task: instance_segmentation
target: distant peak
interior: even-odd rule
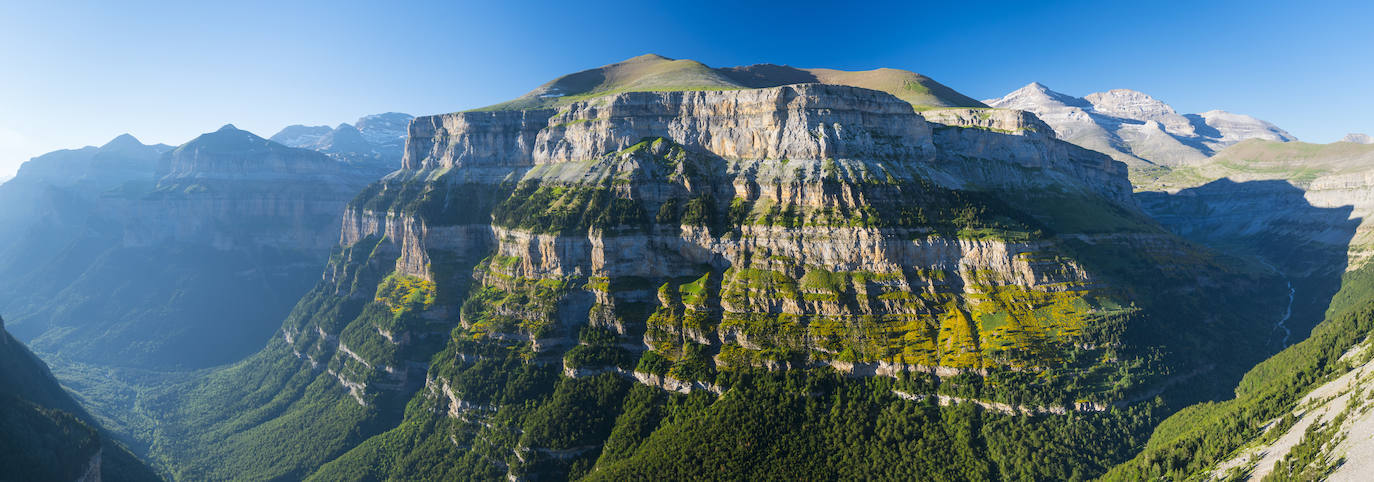
[[[1037,81],[1033,81],[1014,92],[1025,93],[1031,93],[1042,94],[1054,97],[1064,96],[1065,95],[1053,90],[1047,86]]]
[[[144,145],[136,138],[128,133],[124,133],[116,137],[101,147],[101,149],[128,147],[141,147]]]
[[[217,132],[231,131],[235,131],[239,130],[238,128],[231,123],[228,123],[221,127]]]
[[[648,53],[627,59],[625,62],[648,61],[671,61],[675,59],[670,58],[660,55],[652,53]]]
[[[1087,101],[1058,92],[1039,82],[1034,81],[998,99],[989,99],[986,103],[991,106],[996,107],[1030,110],[1039,107],[1058,105],[1077,107],[1083,108],[1089,105]]]

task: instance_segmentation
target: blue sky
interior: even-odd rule
[[[24,159],[55,149],[100,144],[126,131],[147,142],[178,144],[228,122],[266,136],[289,124],[338,124],[373,112],[400,111],[419,115],[463,110],[513,98],[554,77],[645,53],[698,60],[713,66],[770,63],[848,69],[891,67],[918,71],[975,98],[995,97],[1035,80],[1074,96],[1119,87],[1145,91],[1184,112],[1224,109],[1265,118],[1307,141],[1330,142],[1351,131],[1374,133],[1374,9],[1368,2],[926,2],[867,3],[862,7],[798,0],[773,4],[746,2],[248,2],[3,2],[0,6],[0,179],[9,177]]]

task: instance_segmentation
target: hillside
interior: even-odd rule
[[[537,109],[557,107],[592,98],[626,92],[654,92],[751,89],[805,83],[820,83],[860,87],[890,93],[918,108],[943,107],[987,107],[981,103],[919,74],[902,70],[886,68],[867,71],[846,71],[818,68],[801,68],[764,64],[736,67],[712,68],[693,60],[676,60],[652,54],[647,54],[616,63],[560,77],[514,100],[480,109],[484,111]]]
[[[1133,202],[1125,167],[1106,156],[1056,140],[1025,115],[940,115],[941,123],[927,122],[903,99],[875,90],[835,85],[792,85],[759,89],[616,93],[547,109],[464,112],[415,119],[400,171],[366,189],[345,211],[343,235],[321,282],[299,304],[266,349],[235,365],[147,395],[152,455],[178,478],[599,478],[688,477],[706,467],[755,476],[985,478],[1063,478],[1092,476],[1127,458],[1157,420],[1177,407],[1223,393],[1245,369],[1278,347],[1272,329],[1283,310],[1282,283],[1270,270],[1184,242],[1147,218]]]
[[[0,320],[0,396],[0,480],[76,480],[143,481],[161,480],[152,470],[98,428],[87,413],[62,389],[45,364],[30,352],[4,329],[4,320]]]
[[[1359,480],[1364,478],[1371,450],[1368,437],[1371,418],[1369,410],[1370,333],[1374,333],[1374,277],[1368,264],[1346,274],[1341,290],[1333,299],[1323,321],[1310,336],[1253,368],[1236,387],[1233,399],[1191,406],[1162,422],[1137,456],[1106,473],[1103,480],[1137,480],[1167,478],[1175,480],[1214,478],[1230,480]]]

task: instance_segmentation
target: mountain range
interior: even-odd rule
[[[404,148],[409,123],[414,116],[394,112],[364,116],[351,125],[344,122],[336,127],[295,125],[288,126],[272,136],[270,140],[289,147],[303,148],[318,151],[344,161],[377,166],[385,173],[396,168]]]
[[[1270,466],[1313,479],[1340,469],[1329,462],[1364,446],[1318,431],[1363,424],[1358,387],[1374,320],[1374,277],[1368,274],[1367,144],[1305,144],[1265,121],[1220,111],[1183,115],[1143,93],[1118,89],[1074,99],[1034,83],[997,100],[977,101],[922,75],[893,68],[856,72],[765,64],[726,68],[647,55],[555,78],[518,98],[481,109],[417,117],[383,113],[336,127],[291,125],[268,140],[229,125],[176,146],[147,146],[126,134],[107,144],[37,157],[0,188],[0,201],[16,206],[0,226],[0,312],[10,316],[0,353],[29,361],[4,364],[0,395],[25,387],[11,418],[61,448],[33,477],[67,479],[89,473],[92,460],[120,460],[107,477],[142,481],[149,469],[118,447],[128,446],[163,477],[179,480],[689,479],[704,476],[771,479],[1130,480],[1262,474]],[[1343,417],[1302,413],[1318,403]],[[21,343],[51,363],[54,377]]]
[[[1172,107],[1144,93],[1126,89],[1117,89],[1095,93],[1079,98],[1056,92],[1041,84],[1034,82],[1000,98],[984,100],[989,107],[1030,111],[1052,127],[1061,139],[1104,153],[1135,168],[1176,165],[1205,159],[1221,149],[1246,139],[1292,141],[1296,138],[1272,124],[1246,115],[1214,110],[1198,114],[1179,114]]]

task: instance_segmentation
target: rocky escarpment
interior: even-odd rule
[[[647,137],[662,137],[730,159],[820,159],[842,157],[870,157],[928,159],[933,152],[928,127],[902,102],[882,102],[891,98],[877,92],[836,86],[807,85],[796,87],[739,91],[628,93],[575,104],[561,111],[523,111],[484,113],[459,113],[420,119],[413,127],[405,167],[409,169],[440,169],[474,165],[514,167],[588,160],[629,147]]]
[[[0,250],[0,269],[15,281],[0,288],[16,334],[42,353],[59,354],[73,362],[164,369],[210,366],[238,359],[270,337],[294,302],[318,280],[319,268],[337,242],[343,206],[378,174],[313,151],[287,147],[228,126],[169,150],[122,137],[101,148],[56,156],[46,156],[33,160],[35,174],[73,163],[87,167],[72,171],[73,179],[61,183],[28,173],[2,188],[19,205],[47,211],[4,226],[14,230]],[[135,167],[143,169],[138,175],[127,174]]]
[[[1170,212],[1167,205],[1150,209],[1169,218],[1170,225],[1193,220],[1195,226],[1217,226],[1218,222],[1227,225],[1220,233],[1243,231],[1247,233],[1272,232],[1307,242],[1330,245],[1343,252],[1349,246],[1349,261],[1336,264],[1354,269],[1364,264],[1374,240],[1365,222],[1374,214],[1374,206],[1370,202],[1371,173],[1368,167],[1374,156],[1374,146],[1342,142],[1329,144],[1285,143],[1252,140],[1232,146],[1208,160],[1184,165],[1148,184],[1141,186],[1142,199],[1162,199],[1159,193],[1176,194],[1168,197],[1207,211]],[[1231,197],[1231,192],[1244,193]]]
[[[711,386],[711,374],[721,370],[829,365],[856,374],[928,370],[949,375],[993,369],[1036,370],[1061,362],[1066,349],[1097,320],[1134,314],[1117,288],[1071,254],[1079,242],[1129,245],[1160,260],[1193,256],[1142,223],[1123,199],[1128,190],[1118,163],[1052,139],[1031,116],[1013,111],[945,113],[934,126],[886,94],[838,86],[807,85],[739,92],[628,93],[544,111],[458,113],[415,120],[404,170],[367,190],[345,213],[341,243],[345,248],[326,272],[327,294],[351,300],[355,315],[296,316],[281,336],[297,356],[344,387],[360,404],[419,386],[412,367],[426,359],[435,336],[458,324],[463,338],[526,346],[534,360],[555,359],[573,375],[610,372],[677,391]],[[1069,202],[1121,221],[1113,233],[1094,232],[1009,208],[1006,198],[1034,205]],[[489,403],[447,381],[463,377],[440,365],[423,380],[460,406]],[[449,347],[459,366],[481,359],[484,349]],[[1050,227],[1078,233],[1071,243],[1046,236]],[[587,333],[606,333],[612,341],[589,341]],[[975,194],[1003,190],[1006,199]],[[1057,194],[1035,194],[1050,185]]]
[[[861,88],[809,84],[733,91],[627,92],[564,102],[547,109],[467,112],[417,118],[412,124],[403,169],[368,187],[345,211],[340,242],[321,282],[300,304],[265,352],[212,384],[232,384],[235,377],[268,381],[253,397],[281,409],[265,423],[235,400],[208,402],[238,414],[204,432],[189,425],[163,430],[193,438],[191,460],[220,464],[219,450],[200,449],[227,433],[293,451],[271,428],[298,425],[329,440],[328,448],[301,457],[332,461],[314,475],[324,480],[355,471],[379,478],[401,475],[379,460],[403,456],[433,478],[563,477],[596,464],[620,415],[635,419],[638,440],[673,421],[631,406],[665,398],[709,409],[752,379],[818,376],[881,385],[881,403],[917,404],[894,395],[892,384],[911,384],[901,392],[989,407],[1037,407],[1026,413],[1053,414],[1149,397],[1184,380],[1182,366],[1214,366],[1264,351],[1252,336],[1233,337],[1225,347],[1206,343],[1218,333],[1241,333],[1278,306],[1233,304],[1235,291],[1269,288],[1273,278],[1223,263],[1162,230],[1136,209],[1120,163],[1031,129],[1033,117],[1018,113],[950,113],[933,124],[896,96]],[[300,476],[304,466],[290,459],[259,465],[235,454],[226,466],[250,465],[261,478]],[[337,430],[341,424],[365,427],[361,443]],[[998,390],[966,391],[986,377]]]
[[[1122,166],[1101,155],[1057,141],[1044,125],[1024,112],[992,110],[936,111],[933,125],[887,94],[842,86],[803,85],[745,91],[626,93],[569,105],[559,110],[456,113],[415,120],[403,170],[372,189],[345,215],[344,246],[367,242],[398,275],[445,285],[464,277],[436,273],[437,261],[486,247],[492,256],[477,266],[477,289],[463,302],[461,325],[474,336],[530,344],[536,354],[556,354],[576,346],[581,327],[613,332],[632,353],[611,358],[634,360],[645,348],[666,360],[660,376],[683,376],[684,367],[806,366],[810,364],[895,364],[913,369],[1010,367],[1020,369],[1044,367],[1096,318],[1130,315],[1126,300],[1073,256],[1064,240],[1047,234],[1056,229],[1090,243],[1147,246],[1160,257],[1189,257],[1186,246],[1172,245],[1133,211]],[[1008,203],[1076,205],[1101,214],[1110,227],[1065,224],[1048,213],[1012,208]],[[433,214],[490,194],[504,199],[477,215],[469,205],[460,223]]]
[[[419,118],[412,126],[403,169],[425,171],[468,167],[462,175],[469,176],[481,167],[520,167],[590,159],[631,146],[647,137],[663,137],[693,150],[732,160],[835,159],[897,159],[917,163],[935,158],[935,141],[929,123],[904,104],[881,92],[842,86],[804,84],[779,88],[736,91],[628,93],[573,104],[562,110],[467,112]],[[961,117],[953,111],[933,111],[938,121],[962,127],[978,127],[985,132],[954,131],[945,139],[946,151],[967,158],[997,159],[1021,167],[1085,177],[1088,183],[1069,183],[1094,189],[1111,198],[1126,201],[1129,185],[1117,176],[1122,167],[1100,156],[1071,150],[1065,144],[1052,141],[1051,133],[1032,117],[1012,111],[980,110]],[[1018,179],[1011,173],[993,178],[974,169],[959,178],[964,182],[1023,186],[1037,179]],[[1042,135],[1012,140],[996,134],[1019,134],[1041,130]]]
[[[386,398],[385,357],[369,357],[344,338],[351,332],[381,340],[414,339],[454,328],[431,363],[407,422],[455,427],[433,431],[462,453],[483,454],[474,471],[524,477],[598,453],[603,434],[579,440],[545,439],[529,424],[524,436],[503,433],[523,383],[507,377],[532,377],[561,388],[623,382],[683,394],[722,394],[738,373],[831,369],[851,377],[1035,377],[1050,370],[1060,375],[1024,398],[973,397],[931,385],[915,392],[944,404],[969,403],[1013,413],[1049,415],[1123,407],[1194,379],[1195,371],[1167,367],[1225,365],[1214,350],[1172,352],[1164,342],[1148,358],[1119,346],[1120,329],[1149,330],[1162,341],[1184,332],[1236,329],[1283,308],[1267,302],[1242,308],[1246,318],[1204,309],[1211,302],[1236,307],[1237,290],[1278,288],[1266,272],[1237,272],[1159,228],[1136,210],[1122,165],[1103,155],[1059,141],[1048,127],[1026,112],[988,109],[914,110],[885,93],[840,86],[806,85],[740,91],[634,92],[569,103],[556,109],[459,113],[419,118],[412,124],[404,169],[380,182],[349,206],[341,240],[350,256],[368,252],[379,277],[389,271],[364,314],[340,327],[332,316],[287,328],[292,345],[315,361],[322,355],[355,368],[338,382],[365,403]],[[357,264],[335,262],[327,275],[338,286],[357,286]],[[379,305],[398,309],[399,318],[368,316]],[[429,430],[402,425],[406,437],[429,437]],[[1143,374],[1129,382],[1105,382],[1135,369]],[[396,305],[399,291],[424,303]],[[475,447],[506,447],[511,458]],[[350,292],[362,302],[373,298],[366,290]],[[1262,345],[1259,334],[1237,345]]]
[[[125,243],[132,246],[149,246],[167,242],[211,245],[221,249],[266,247],[293,250],[324,252],[335,244],[340,207],[371,180],[365,170],[352,168],[326,156],[312,151],[287,147],[227,125],[219,131],[203,135],[169,152],[163,159],[163,174],[152,192],[142,195],[128,203],[129,211],[116,216],[126,218]]]

